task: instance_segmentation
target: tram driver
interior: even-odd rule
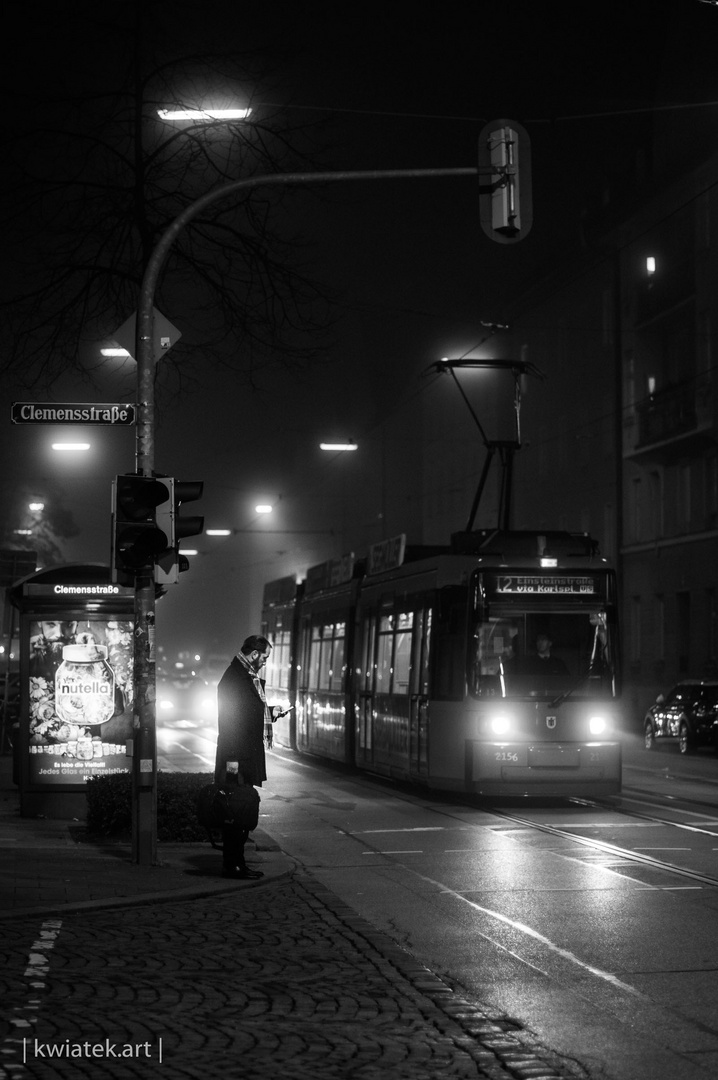
[[[541,629],[536,636],[536,652],[530,659],[529,671],[533,675],[565,676],[569,674],[567,666],[562,659],[552,654],[552,647],[553,643],[548,633]]]

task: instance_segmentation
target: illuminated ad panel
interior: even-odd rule
[[[132,759],[126,755],[126,742],[132,735],[133,705],[133,622],[114,616],[91,613],[79,620],[76,609],[72,614],[54,610],[51,617],[40,616],[29,621],[29,783],[34,786],[80,786],[92,776],[130,772]]]

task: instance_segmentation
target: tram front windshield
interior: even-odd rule
[[[474,622],[472,648],[469,662],[469,685],[476,696],[552,697],[566,693],[579,697],[613,696],[615,687],[615,638],[606,610],[597,608],[590,610],[518,612],[514,609],[492,609]]]

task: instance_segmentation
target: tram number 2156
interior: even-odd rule
[[[497,762],[518,762],[519,756],[516,751],[495,751],[494,757]]]

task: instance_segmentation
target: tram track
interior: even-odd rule
[[[591,837],[583,836],[560,826],[534,820],[521,814],[482,801],[482,808],[498,818],[522,828],[533,830],[612,857],[616,862],[633,863],[692,882],[701,887],[718,888],[718,877],[686,868],[648,854]],[[653,825],[674,828],[691,833],[718,838],[718,819],[715,829],[671,820],[667,817],[644,812],[619,805],[621,796],[604,800],[572,798],[568,801],[575,806],[615,813],[627,818]],[[392,791],[394,797],[414,802],[418,799],[426,804],[428,792],[402,788],[378,775],[361,774],[353,776],[354,782],[372,788],[379,786]],[[682,796],[679,803],[695,807],[689,812],[696,813],[698,808],[704,808],[712,816],[718,817],[718,807],[704,801],[688,799]],[[434,811],[448,817],[453,816],[449,807],[442,807],[438,798],[431,806]],[[467,808],[477,809],[477,802],[469,797],[464,801],[454,793],[453,798]],[[623,797],[630,797],[627,793],[652,797],[654,792],[626,788]],[[677,803],[667,807],[672,813],[681,812]]]
[[[718,888],[718,877],[702,874],[652,856],[590,837],[585,837],[546,823],[538,822],[496,809],[492,809],[492,814],[524,827],[568,841],[577,845],[595,850],[612,856],[622,861],[631,862],[697,882],[704,886]],[[620,810],[624,815],[639,818],[663,825],[675,825],[679,827],[693,828],[693,831],[706,833],[718,838],[718,831],[710,831],[681,825],[645,815]],[[584,805],[602,805],[593,803]]]

